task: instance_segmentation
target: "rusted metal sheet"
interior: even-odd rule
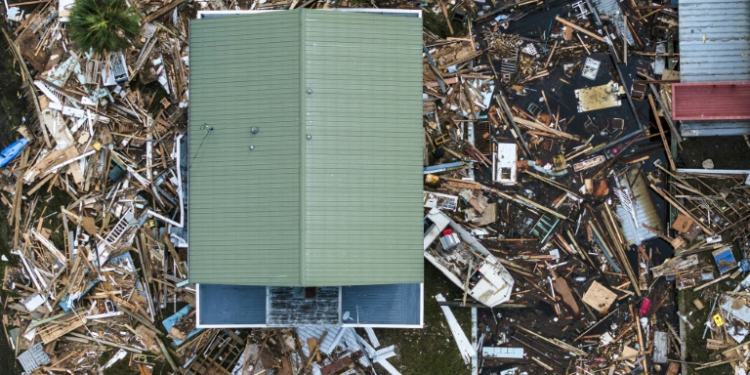
[[[750,82],[709,82],[705,83],[677,83],[672,85],[673,105],[672,119],[677,120],[733,120],[750,119],[750,106],[746,105],[750,102]]]

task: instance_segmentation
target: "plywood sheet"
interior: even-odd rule
[[[575,95],[578,100],[578,112],[580,113],[615,107],[619,107],[621,105],[619,84],[612,82],[605,85],[588,88],[579,89],[575,90]]]
[[[617,295],[598,282],[594,281],[583,297],[582,301],[600,313],[606,313],[609,309],[613,302],[617,299]]]

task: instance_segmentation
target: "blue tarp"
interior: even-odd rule
[[[163,320],[162,323],[168,333],[175,324],[179,321],[181,317],[187,315],[192,305],[187,305],[173,315]],[[197,328],[191,332],[187,335],[186,340],[190,338],[204,329],[202,328]],[[174,345],[179,346],[185,341],[182,340],[173,340]]]

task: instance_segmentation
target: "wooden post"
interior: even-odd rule
[[[647,96],[656,121],[656,124],[665,149],[666,154],[672,171],[676,171],[676,167],[672,157],[670,148],[667,140],[661,123],[660,116],[658,115],[652,93]]]
[[[187,276],[187,271],[182,263],[178,253],[174,247],[168,234],[165,233],[162,238],[166,245],[168,249],[176,264],[178,272],[184,277]]]
[[[168,362],[172,368],[176,373],[181,374],[183,373],[180,368],[176,365],[174,361],[161,339],[155,336],[155,340],[159,346]]]
[[[469,280],[472,274],[473,264],[473,259],[470,259],[469,262],[466,279],[464,285],[464,292],[463,296],[462,307],[466,305],[467,296],[469,287]]]
[[[13,209],[14,229],[13,250],[17,250],[19,241],[20,231],[20,225],[21,207],[23,203],[22,199],[21,199],[23,187],[23,169],[18,171],[18,176],[16,182]],[[29,149],[27,147],[21,154],[20,165],[26,165],[27,163],[29,153]]]
[[[554,54],[559,42],[557,41],[556,41],[551,51],[545,64],[545,69],[547,69],[548,68],[552,58]]]
[[[442,10],[443,16],[444,14],[445,19],[450,31],[450,34],[453,35],[454,33],[447,9],[444,2],[445,1],[439,0],[439,3]]]
[[[634,312],[633,306],[630,304],[628,305],[630,312],[630,313],[633,318],[635,326],[636,325],[638,341],[639,345],[640,351],[643,352],[645,347],[644,347],[642,330],[640,324],[638,316]]]

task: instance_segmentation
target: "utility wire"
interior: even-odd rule
[[[199,143],[199,148],[197,149],[195,154],[191,160],[189,167],[191,167],[193,162],[198,155],[199,152],[205,140],[211,131],[215,129],[211,126],[207,126],[209,125],[205,124],[200,127],[200,130],[204,130],[206,132],[200,144]]]

